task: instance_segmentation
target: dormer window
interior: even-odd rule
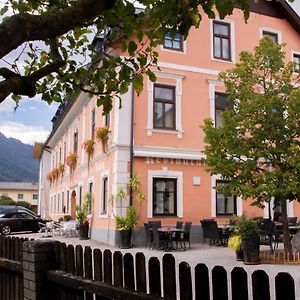
[[[269,37],[274,43],[278,43],[278,34],[274,32],[267,31],[263,31],[263,37]]]
[[[183,37],[180,33],[176,33],[174,37],[175,38],[172,38],[170,33],[169,32],[165,34],[165,36],[163,48],[178,51],[183,51]]]
[[[297,63],[296,64],[296,68],[299,72],[300,70],[300,54],[293,54],[293,62]]]

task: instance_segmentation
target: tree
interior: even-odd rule
[[[0,205],[16,205],[16,203],[13,199],[8,196],[2,194],[0,197]]]
[[[224,81],[228,95],[228,101],[234,102],[234,108],[223,112],[221,127],[215,128],[212,120],[207,119],[204,123],[205,140],[206,144],[204,152],[212,174],[218,174],[230,182],[219,189],[228,194],[240,195],[245,199],[253,199],[252,204],[262,207],[275,196],[275,205],[281,205],[283,221],[284,244],[285,250],[291,253],[292,249],[291,245],[287,219],[287,201],[299,200],[300,189],[300,90],[297,86],[300,80],[299,71],[293,62],[285,63],[285,54],[282,46],[273,42],[268,38],[263,38],[255,49],[255,53],[244,52],[240,53],[240,63],[233,69],[220,74],[220,79]]]
[[[4,66],[0,70],[1,79],[0,84],[0,103],[12,94],[12,98],[18,103],[20,96],[34,97],[38,94],[42,94],[42,99],[48,102],[56,101],[60,102],[67,96],[82,91],[98,96],[98,105],[103,105],[105,113],[111,109],[112,102],[111,95],[116,93],[124,94],[128,89],[129,84],[133,81],[136,92],[141,92],[143,85],[143,73],[147,73],[151,81],[155,81],[155,76],[148,67],[157,63],[157,52],[153,49],[161,43],[166,32],[170,32],[174,36],[176,32],[181,32],[186,38],[192,26],[199,27],[202,15],[206,15],[210,18],[215,18],[215,10],[221,18],[232,13],[234,6],[238,5],[244,12],[245,20],[249,14],[249,0],[228,0],[224,1],[210,0],[144,0],[138,1],[145,7],[137,13],[132,0],[125,0],[27,0],[6,0],[0,12],[3,17],[0,27],[0,57]],[[90,37],[96,35],[101,43],[100,47],[101,51],[91,43]],[[108,46],[118,41],[118,53]]]

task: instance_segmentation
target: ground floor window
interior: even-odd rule
[[[226,196],[222,193],[217,191],[216,194],[216,214],[219,215],[229,215],[236,214],[237,212],[237,205],[236,196]],[[217,180],[216,183],[216,187],[227,184],[229,182],[225,181]]]
[[[107,215],[108,199],[108,177],[103,177],[102,180],[102,190],[101,201],[102,199],[101,206],[101,214],[105,215],[106,213]]]
[[[153,216],[164,215],[177,215],[177,179],[171,178],[153,178]]]

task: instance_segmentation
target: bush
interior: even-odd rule
[[[69,215],[64,215],[63,217],[63,221],[70,221],[71,220],[71,216]]]
[[[25,201],[17,201],[15,205],[22,206],[28,209],[32,210],[32,207],[30,203]]]
[[[15,201],[11,198],[7,196],[3,195],[1,195],[0,198],[0,205],[17,205]]]

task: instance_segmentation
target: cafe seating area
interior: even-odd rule
[[[219,225],[217,223],[214,219],[202,219],[204,220],[200,220],[201,225],[203,234],[203,243],[207,243],[212,246],[227,246],[229,235],[230,226],[225,224]]]
[[[170,251],[181,250],[185,250],[191,247],[191,242],[190,235],[192,224],[192,222],[183,222],[179,221],[174,225],[166,226],[162,226],[161,221],[149,221],[148,223],[144,223],[144,226],[146,234],[146,242],[145,246],[149,249],[166,250]]]

